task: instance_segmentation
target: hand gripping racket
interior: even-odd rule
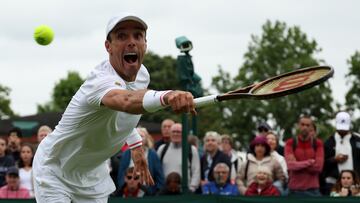
[[[227,100],[238,99],[249,99],[247,98],[256,99],[269,99],[283,96],[299,92],[308,89],[325,81],[331,77],[334,73],[333,67],[327,66],[315,66],[312,67],[300,69],[273,77],[258,83],[242,88],[222,94],[218,95],[212,95],[201,97],[194,99],[195,105],[196,107],[200,107],[205,106],[219,102]]]

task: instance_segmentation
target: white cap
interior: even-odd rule
[[[339,112],[336,116],[336,130],[343,130],[348,131],[350,130],[351,120],[350,115],[346,112]]]
[[[106,36],[108,36],[108,35],[118,23],[125,21],[130,20],[138,22],[144,27],[145,31],[148,29],[147,25],[141,18],[134,14],[125,12],[126,13],[121,13],[121,14],[110,19],[107,25],[106,30]]]

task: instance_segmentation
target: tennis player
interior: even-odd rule
[[[142,139],[135,129],[142,114],[146,112],[154,112],[168,106],[176,113],[187,112],[196,113],[193,98],[190,92],[176,91],[156,91],[147,89],[150,79],[148,71],[142,64],[147,46],[146,35],[147,25],[142,19],[135,15],[123,12],[121,15],[113,18],[109,21],[106,30],[106,37],[105,46],[110,58],[98,65],[73,97],[65,111],[61,120],[53,132],[46,137],[40,144],[35,155],[33,166],[34,188],[37,203],[68,203],[73,202],[78,203],[107,202],[109,194],[115,190],[115,186],[110,176],[105,163],[107,159],[116,153],[125,142],[130,146],[135,168],[134,173],[140,173],[145,183],[150,185],[154,183],[147,166],[146,160],[141,146]]]

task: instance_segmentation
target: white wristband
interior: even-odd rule
[[[163,99],[163,98],[167,93],[171,92],[171,90],[163,91],[159,91],[149,90],[144,94],[143,101],[143,108],[148,112],[153,112],[157,111],[166,107],[166,105]]]

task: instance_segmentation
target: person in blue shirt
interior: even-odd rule
[[[227,164],[223,163],[218,163],[214,168],[214,170],[213,175],[215,180],[209,182],[202,186],[202,194],[207,195],[224,195],[231,196],[240,195],[238,189],[235,184],[230,183],[229,178],[230,170]]]

